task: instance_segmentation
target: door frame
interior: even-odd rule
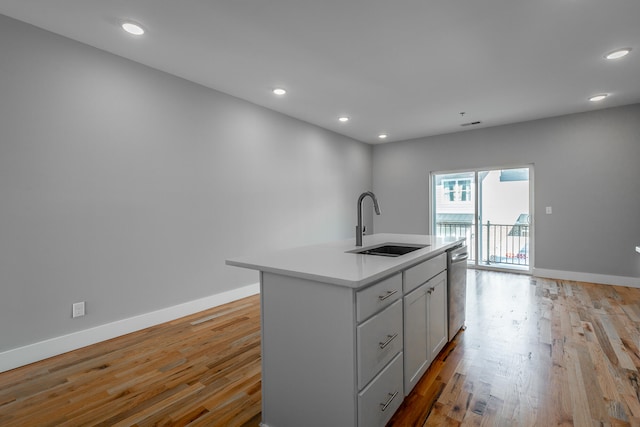
[[[472,264],[468,264],[469,267],[496,271],[504,271],[516,273],[532,274],[535,264],[535,211],[534,182],[535,170],[534,163],[526,164],[512,164],[490,167],[473,168],[450,170],[429,171],[429,203],[428,228],[430,236],[435,234],[435,197],[434,193],[435,185],[435,175],[462,173],[474,173],[474,195],[473,193],[475,207],[474,220],[475,225],[473,233],[475,233],[474,250],[476,260]],[[480,213],[480,184],[478,178],[479,172],[512,169],[525,169],[529,169],[529,215],[530,219],[529,230],[529,262],[528,269],[514,269],[497,267],[495,264],[485,265],[480,262],[480,234],[481,228],[479,222],[481,218]]]

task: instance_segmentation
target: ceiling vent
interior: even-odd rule
[[[473,121],[475,122],[470,122],[461,124],[461,126],[465,127],[467,126],[471,126],[481,124],[481,121]]]

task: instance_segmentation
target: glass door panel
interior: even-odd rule
[[[466,237],[468,247],[470,251],[469,262],[475,261],[476,247],[475,243],[476,193],[476,175],[474,171],[468,172],[440,174],[434,174],[432,190],[434,205],[433,226],[434,234],[438,236],[445,236]]]
[[[479,262],[485,265],[490,265],[503,268],[529,268],[530,209],[529,178],[529,168],[515,168],[509,169],[478,171],[480,184],[478,193],[479,207],[480,240],[479,245]]]

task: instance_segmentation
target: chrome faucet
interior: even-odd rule
[[[370,191],[366,191],[360,195],[357,203],[357,215],[356,238],[356,246],[362,246],[362,237],[363,233],[362,218],[362,201],[366,196],[370,196],[372,199],[374,204],[374,208],[377,215],[380,215],[380,211],[378,202],[376,197],[374,193]]]

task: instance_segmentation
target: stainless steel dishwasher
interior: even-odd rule
[[[448,307],[448,326],[449,340],[451,340],[464,325],[465,320],[466,300],[466,278],[468,253],[466,245],[461,245],[453,248],[447,252],[447,273]]]

